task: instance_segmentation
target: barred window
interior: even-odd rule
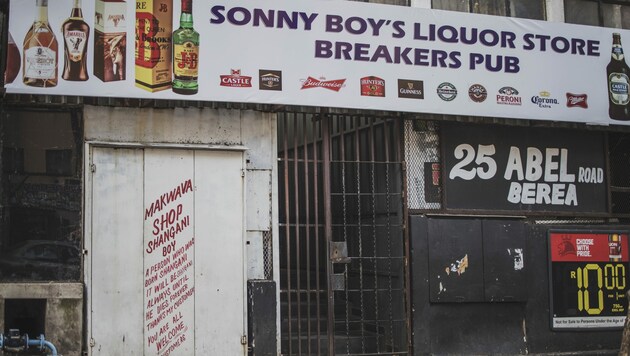
[[[627,29],[630,28],[630,1],[624,0],[564,0],[565,22],[569,23]]]
[[[503,16],[543,20],[545,16],[543,0],[454,0],[432,0],[432,8],[437,9],[485,14]]]

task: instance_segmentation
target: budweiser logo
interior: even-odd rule
[[[337,92],[344,86],[346,79],[328,80],[324,80],[324,78],[317,79],[309,76],[308,78],[304,80],[301,89],[306,89],[319,87],[331,90]]]
[[[241,69],[232,69],[230,75],[220,75],[220,85],[230,87],[251,87],[251,76],[245,76],[241,75]]]
[[[578,94],[566,93],[567,101],[566,106],[569,107],[580,107],[586,109],[588,108],[587,99],[587,94]]]

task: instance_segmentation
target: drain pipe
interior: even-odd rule
[[[34,346],[38,346],[40,350],[47,348],[50,352],[50,356],[58,356],[56,348],[53,344],[45,339],[43,334],[37,339],[29,339],[27,333],[20,337],[18,329],[10,329],[8,336],[0,334],[0,349],[6,351],[18,353],[25,351],[30,347]]]

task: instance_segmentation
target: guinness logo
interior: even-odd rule
[[[282,72],[275,70],[259,70],[259,90],[263,90],[282,91]]]
[[[401,98],[424,99],[424,90],[423,81],[412,80],[404,79],[398,79],[398,97]]]

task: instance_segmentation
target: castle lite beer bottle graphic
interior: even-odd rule
[[[74,4],[69,18],[62,24],[62,31],[64,39],[64,45],[65,49],[64,53],[65,59],[64,64],[65,64],[62,78],[71,81],[84,81],[88,80],[87,65],[87,44],[89,37],[89,27],[83,19],[81,7],[81,0],[74,0]]]
[[[612,47],[611,60],[607,67],[609,107],[609,115],[611,119],[625,121],[630,120],[630,109],[629,105],[630,99],[629,91],[630,83],[630,69],[625,61],[619,33],[613,33],[613,42]]]
[[[53,32],[48,22],[48,0],[37,0],[36,3],[38,9],[35,21],[25,37],[23,45],[24,54],[23,63],[23,81],[25,85],[40,87],[53,87],[57,85],[58,63],[58,44]]]
[[[173,67],[174,79],[172,83],[172,91],[179,94],[190,95],[198,93],[199,33],[193,29],[192,6],[192,0],[182,0],[181,5],[180,28],[173,33]]]

